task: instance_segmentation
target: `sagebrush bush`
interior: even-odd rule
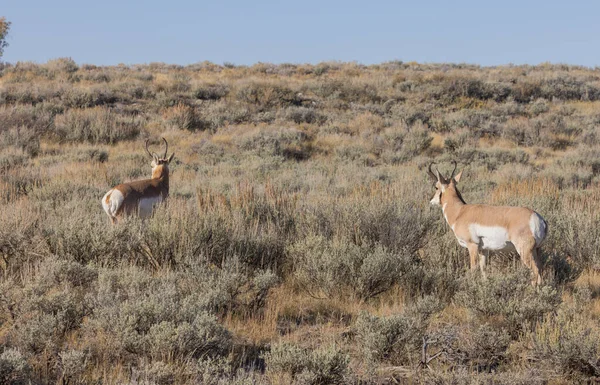
[[[207,312],[212,307],[199,301],[191,289],[202,290],[197,285],[187,281],[178,281],[176,276],[153,278],[146,273],[135,269],[120,277],[106,271],[99,276],[97,297],[91,299],[94,312],[85,327],[85,333],[92,339],[100,338],[104,335],[110,335],[113,339],[111,344],[105,347],[99,347],[97,354],[109,354],[115,357],[124,353],[139,355],[149,354],[154,357],[171,357],[176,356],[182,359],[191,356],[199,357],[224,355],[231,347],[231,335],[217,320],[214,316]]]
[[[177,129],[194,131],[193,130],[206,128],[204,124],[198,115],[194,107],[180,103],[175,106],[168,108],[163,114],[163,116],[165,123],[168,128],[173,127]]]
[[[195,87],[192,92],[195,98],[203,100],[217,100],[222,98],[226,96],[229,92],[229,87],[225,84],[222,83],[218,84],[200,84]]]
[[[295,103],[296,96],[293,90],[284,85],[268,82],[249,81],[249,82],[240,84],[237,89],[235,95],[238,100],[255,105],[260,109],[271,108],[276,106],[278,107]]]
[[[531,285],[529,270],[522,268],[514,272],[488,274],[488,278],[484,280],[474,274],[468,276],[464,278],[460,289],[454,297],[456,303],[469,309],[474,315],[488,319],[492,317],[501,317],[499,323],[504,325],[514,338],[518,333],[526,329],[528,325],[541,321],[543,316],[548,313],[556,310],[561,301],[560,294],[553,286],[543,286],[538,290]]]
[[[62,375],[65,380],[70,381],[78,382],[81,375],[85,372],[86,368],[89,364],[86,353],[84,351],[76,350],[72,349],[59,353],[60,361],[60,368]]]
[[[27,384],[30,378],[31,373],[31,369],[25,357],[21,354],[19,350],[9,348],[4,350],[0,355],[0,382],[7,384],[12,384],[16,385],[23,384]]]
[[[429,322],[432,315],[442,309],[438,300],[432,297],[425,297],[402,313],[384,317],[372,315],[365,312],[360,314],[354,326],[357,338],[361,345],[364,358],[373,362],[382,360],[397,365],[405,365],[414,362]]]
[[[460,385],[490,385],[498,383],[502,383],[520,385],[527,385],[532,384],[541,385],[549,383],[549,379],[544,372],[537,370],[518,370],[502,372],[486,373],[475,373],[469,369],[461,369],[453,371],[429,371],[424,374],[421,383],[428,384],[448,384],[448,383]]]
[[[198,358],[223,356],[228,353],[232,345],[230,333],[218,322],[216,318],[207,313],[199,313],[191,323],[185,322],[178,324],[167,321],[163,321],[150,327],[146,336],[147,344],[151,356],[166,359],[174,357],[184,358],[193,357]]]
[[[305,289],[316,295],[323,293],[329,297],[342,296],[349,291],[361,299],[365,300],[383,293],[393,285],[401,282],[411,269],[411,257],[409,252],[405,251],[390,252],[379,244],[374,248],[369,245],[359,246],[346,239],[330,241],[321,236],[312,235],[292,245],[289,251],[290,257],[293,261],[293,270],[296,277]]]
[[[274,379],[282,375],[288,375],[290,380],[294,383],[303,384],[340,384],[344,383],[344,377],[348,369],[349,360],[347,355],[334,345],[330,346],[326,345],[315,350],[311,350],[297,345],[286,343],[280,343],[272,346],[269,352],[265,353],[265,362],[267,370],[267,375]]]
[[[69,73],[77,72],[79,68],[73,59],[69,58],[58,58],[56,59],[50,60],[45,64],[45,68],[46,68],[51,72],[58,73],[62,72]]]
[[[139,120],[132,118],[121,116],[107,108],[103,107],[97,107],[88,109],[73,109],[69,110],[64,114],[56,116],[55,121],[54,134],[59,142],[87,142],[93,144],[113,144],[125,140],[130,140],[138,136],[141,130]]]
[[[585,381],[591,378],[596,378],[600,376],[600,344],[600,330],[597,324],[585,319],[579,311],[569,308],[560,310],[556,316],[548,317],[533,330],[528,332],[525,339],[529,345],[525,348],[528,353],[528,357],[539,366],[567,375],[574,379]]]
[[[275,131],[259,130],[250,135],[245,136],[240,139],[239,148],[245,151],[252,151],[264,156],[264,155],[281,156],[290,159],[302,160],[310,157],[311,150],[310,141],[310,137],[307,133],[296,129],[290,128],[288,129],[282,129]]]
[[[285,110],[284,115],[286,119],[298,124],[302,123],[315,124],[322,124],[326,122],[327,116],[319,112],[313,108],[303,107],[290,107]]]
[[[503,365],[508,364],[510,354],[508,349],[512,341],[511,337],[505,329],[485,323],[480,325],[467,323],[463,325],[448,325],[433,331],[427,336],[426,340],[431,342],[431,346],[439,351],[443,352],[437,361],[450,366],[453,372],[459,372],[465,369],[479,373],[488,373],[500,371]]]
[[[391,62],[371,65],[353,63],[222,65],[205,62],[184,66],[161,63],[109,66],[81,65],[65,58],[45,63],[0,63],[0,383],[50,383],[245,384],[254,383],[570,383],[597,377],[599,225],[600,139],[600,86],[593,68],[562,65],[480,67],[476,65]],[[439,210],[428,208],[434,190],[425,170],[432,160],[447,172],[453,159],[467,170],[461,191],[468,203],[526,206],[539,212],[549,224],[549,234],[541,249],[546,287],[532,288],[518,258],[492,253],[488,281],[468,272],[468,254],[458,244]],[[164,135],[177,155],[171,166],[170,197],[148,219],[129,218],[113,227],[98,202],[109,189],[120,183],[150,177],[149,159],[142,146],[146,137],[154,147]],[[418,369],[424,337],[430,340],[428,356],[444,351],[427,368]]]

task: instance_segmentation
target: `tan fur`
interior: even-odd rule
[[[477,239],[473,239],[473,234],[471,228],[473,224],[490,228],[502,228],[508,235],[508,241],[513,244],[519,254],[524,265],[532,270],[533,278],[533,284],[541,284],[541,277],[542,265],[537,248],[544,238],[536,240],[531,228],[530,221],[538,220],[538,216],[531,219],[534,214],[539,216],[539,220],[543,221],[543,237],[546,236],[547,227],[541,216],[530,209],[525,207],[495,206],[476,204],[471,205],[464,203],[456,186],[463,172],[448,181],[439,174],[436,183],[436,194],[430,203],[442,206],[445,218],[461,244],[469,250],[471,269],[477,269],[479,259],[479,266],[484,276],[487,262],[487,252],[483,246],[482,237],[477,244]]]
[[[158,165],[153,170],[153,175],[151,179],[141,180],[121,184],[113,187],[122,193],[125,199],[117,211],[116,216],[120,218],[123,214],[128,215],[137,213],[138,204],[140,199],[145,198],[161,197],[164,202],[169,194],[169,174],[167,165]]]
[[[166,158],[168,145],[163,137],[166,147],[164,156],[160,158],[155,154],[148,151],[148,141],[146,141],[146,150],[152,158],[152,177],[149,179],[134,181],[117,185],[106,194],[104,201],[105,210],[113,223],[117,222],[125,215],[139,215],[140,201],[144,199],[159,198],[159,201],[165,201],[169,194],[169,165],[175,155],[173,154],[168,158]],[[115,190],[121,193],[123,199],[121,203],[115,202],[111,202]],[[112,207],[118,207],[114,212],[110,211]]]

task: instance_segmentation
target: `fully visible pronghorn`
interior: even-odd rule
[[[467,248],[469,252],[471,269],[476,269],[479,257],[479,266],[484,277],[487,260],[484,250],[510,250],[514,246],[522,261],[533,273],[532,284],[541,284],[542,262],[538,253],[538,249],[546,236],[548,228],[546,221],[536,212],[528,208],[523,207],[495,206],[475,204],[466,204],[456,186],[461,179],[462,171],[455,176],[457,165],[453,160],[454,169],[448,179],[444,178],[437,169],[432,171],[433,162],[429,166],[428,172],[435,181],[436,193],[429,203],[441,206],[445,218],[461,246]]]
[[[148,148],[148,139],[145,143],[146,151],[152,159],[152,178],[120,184],[107,192],[102,199],[102,204],[103,208],[114,224],[121,218],[126,215],[137,215],[142,218],[146,218],[152,214],[155,205],[163,201],[168,197],[169,191],[169,170],[168,166],[174,157],[174,153],[167,159],[168,143],[166,139],[162,138],[165,144],[165,149],[164,156],[160,157],[155,153],[151,153]]]

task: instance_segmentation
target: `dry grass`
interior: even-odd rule
[[[325,383],[369,383],[390,381],[480,383],[505,383],[594,381],[594,365],[600,365],[595,346],[600,316],[600,187],[599,78],[596,71],[579,67],[552,66],[483,68],[464,65],[429,65],[393,62],[369,66],[354,64],[220,66],[205,62],[185,67],[156,64],[126,67],[80,66],[64,58],[41,65],[22,63],[4,68],[0,76],[0,327],[0,364],[0,382],[5,372],[34,383]],[[467,273],[467,258],[438,212],[427,205],[433,191],[424,168],[434,159],[446,171],[452,158],[466,168],[460,187],[467,202],[527,206],[543,214],[551,231],[544,247],[546,288],[532,293],[512,256],[492,256],[489,284]],[[98,202],[106,190],[121,182],[149,177],[150,167],[142,145],[147,137],[156,145],[163,135],[176,155],[171,168],[171,199],[150,220],[111,227]],[[416,371],[423,336],[437,339],[430,353],[445,349],[447,354],[431,363],[431,371]],[[470,308],[468,298],[492,305],[484,315]],[[84,371],[68,374],[82,356]]]

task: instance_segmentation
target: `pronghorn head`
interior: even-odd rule
[[[462,171],[455,175],[457,167],[457,161],[452,161],[454,168],[449,178],[447,179],[440,173],[436,165],[435,170],[432,170],[433,162],[429,165],[428,172],[434,182],[434,186],[436,190],[434,195],[430,202],[434,206],[442,206],[442,197],[445,195],[450,195],[457,196],[462,202],[462,198],[456,187],[462,175]]]
[[[163,137],[162,139],[165,144],[165,149],[164,154],[161,158],[155,153],[149,151],[148,146],[149,139],[146,140],[145,145],[145,149],[148,154],[152,159],[151,168],[152,166],[152,178],[160,178],[164,176],[168,176],[168,166],[174,156],[173,152],[170,157],[167,158],[168,144],[167,140]]]

